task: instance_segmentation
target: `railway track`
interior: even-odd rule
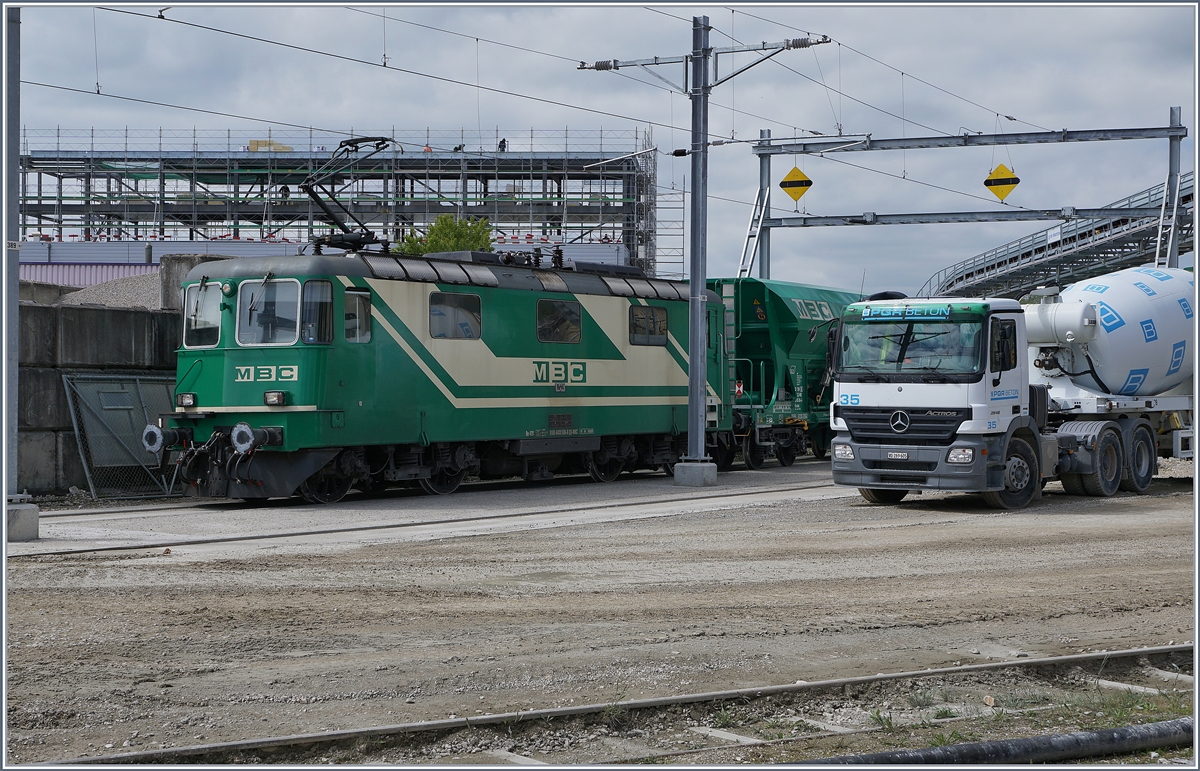
[[[439,720],[80,757],[54,764],[310,762],[405,763],[470,761],[524,765],[582,763],[677,762],[693,763],[790,762],[934,746],[952,749],[972,740],[1059,734],[1091,730],[1111,740],[1114,729],[1153,723],[1160,738],[1124,747],[1190,761],[1193,644],[1186,644],[1006,661],[762,687],[463,717]],[[1093,753],[1108,754],[1118,745],[1100,743]]]
[[[694,504],[688,509],[712,509],[743,502],[752,497],[761,503],[807,495],[823,497],[835,491],[848,497],[858,495],[852,488],[838,488],[830,482],[815,482],[729,491],[695,492],[647,497],[635,500],[588,503],[570,506],[532,507],[501,513],[431,518],[329,527],[304,528],[220,536],[174,538],[162,536],[149,540],[111,544],[93,544],[63,548],[37,548],[36,544],[22,550],[10,550],[9,559],[97,553],[139,551],[187,546],[215,545],[364,533],[444,529],[450,534],[477,531],[480,526],[507,522],[518,526],[523,520],[531,526],[545,526],[547,518],[574,517],[591,514],[597,519],[609,520],[664,515],[682,503]],[[95,527],[103,523],[138,519],[154,515],[154,510],[138,509],[117,511],[91,510],[85,513],[52,513],[48,518],[57,526],[82,525]],[[186,517],[192,509],[180,507],[167,510],[166,517]],[[221,502],[209,507],[222,512],[246,508]]]

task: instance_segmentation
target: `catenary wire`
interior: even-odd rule
[[[906,121],[904,117],[895,114],[883,108],[876,106],[843,92],[839,89],[834,89],[823,82],[815,79],[785,64],[777,59],[771,58],[771,62],[815,84],[820,86],[828,91],[832,91],[842,97],[847,98],[864,106],[900,120],[939,133],[949,136],[953,135],[952,133],[910,120]],[[734,42],[740,45],[744,43],[738,40],[731,35],[710,24],[710,28]],[[652,8],[645,7],[646,10],[658,13],[685,21],[688,21],[680,17],[674,16]],[[779,24],[781,26],[808,34],[814,34],[807,31],[787,25]],[[760,19],[769,23],[776,23],[766,19],[748,14],[744,14]],[[792,125],[790,124],[780,123],[777,121],[773,121],[780,125]],[[837,117],[835,113],[835,123],[838,123]]]
[[[468,82],[399,67],[374,62],[349,56],[270,39],[171,18],[159,17],[116,8],[100,7],[101,10],[135,16],[147,19],[160,19],[177,24],[293,50],[325,56],[336,59],[416,76],[470,88],[476,88],[493,93],[625,120],[671,129],[685,130],[659,121],[650,120],[564,102],[542,97],[487,86],[477,85]]]
[[[394,21],[425,29],[502,47],[543,56],[575,64],[580,60],[550,52],[525,47],[424,24],[357,8],[346,8],[348,10],[390,21]],[[737,114],[783,126],[789,125],[774,119],[737,109],[710,99],[710,106],[732,111]],[[637,78],[623,72],[612,70],[615,75],[652,88],[672,94],[679,93],[671,88]],[[676,18],[680,18],[668,14],[664,14]]]
[[[908,73],[904,73],[909,77],[927,86],[993,114],[1003,116],[1008,119],[1046,131],[1052,130],[1037,124],[1010,116],[1002,112],[997,111]],[[830,37],[841,46],[894,71],[899,72],[901,71],[897,68],[847,44]],[[785,28],[809,34],[813,33],[787,24],[769,19],[737,9],[730,9],[750,17]]]
[[[207,114],[211,115],[283,126],[294,128],[309,129],[348,136],[353,136],[350,132],[339,130],[323,128],[225,112],[181,105],[108,93],[99,93],[88,90],[58,85],[25,80],[21,80],[20,84],[59,90],[100,97]]]

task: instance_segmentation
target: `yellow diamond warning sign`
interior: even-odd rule
[[[799,200],[813,184],[812,180],[805,175],[798,167],[794,167],[783,179],[780,183],[780,187],[795,201]]]
[[[1018,185],[1020,181],[1013,172],[1004,165],[1000,164],[995,169],[985,180],[984,185],[1002,201]]]

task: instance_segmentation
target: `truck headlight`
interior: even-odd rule
[[[286,402],[286,392],[282,391],[266,391],[264,394],[264,402],[266,406],[284,406]]]
[[[180,407],[192,407],[196,405],[196,394],[191,392],[185,392],[176,394],[176,404]]]
[[[974,458],[974,448],[951,448],[948,453],[947,462],[953,464],[969,464],[973,462]]]
[[[850,461],[855,459],[853,448],[847,444],[833,444],[833,451],[835,459],[840,460],[845,460]]]

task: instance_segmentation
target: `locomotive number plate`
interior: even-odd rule
[[[889,451],[887,454],[887,458],[890,460],[907,460],[909,456],[909,452],[901,452]]]
[[[549,428],[570,428],[573,424],[573,414],[551,414],[548,416],[549,422]]]

